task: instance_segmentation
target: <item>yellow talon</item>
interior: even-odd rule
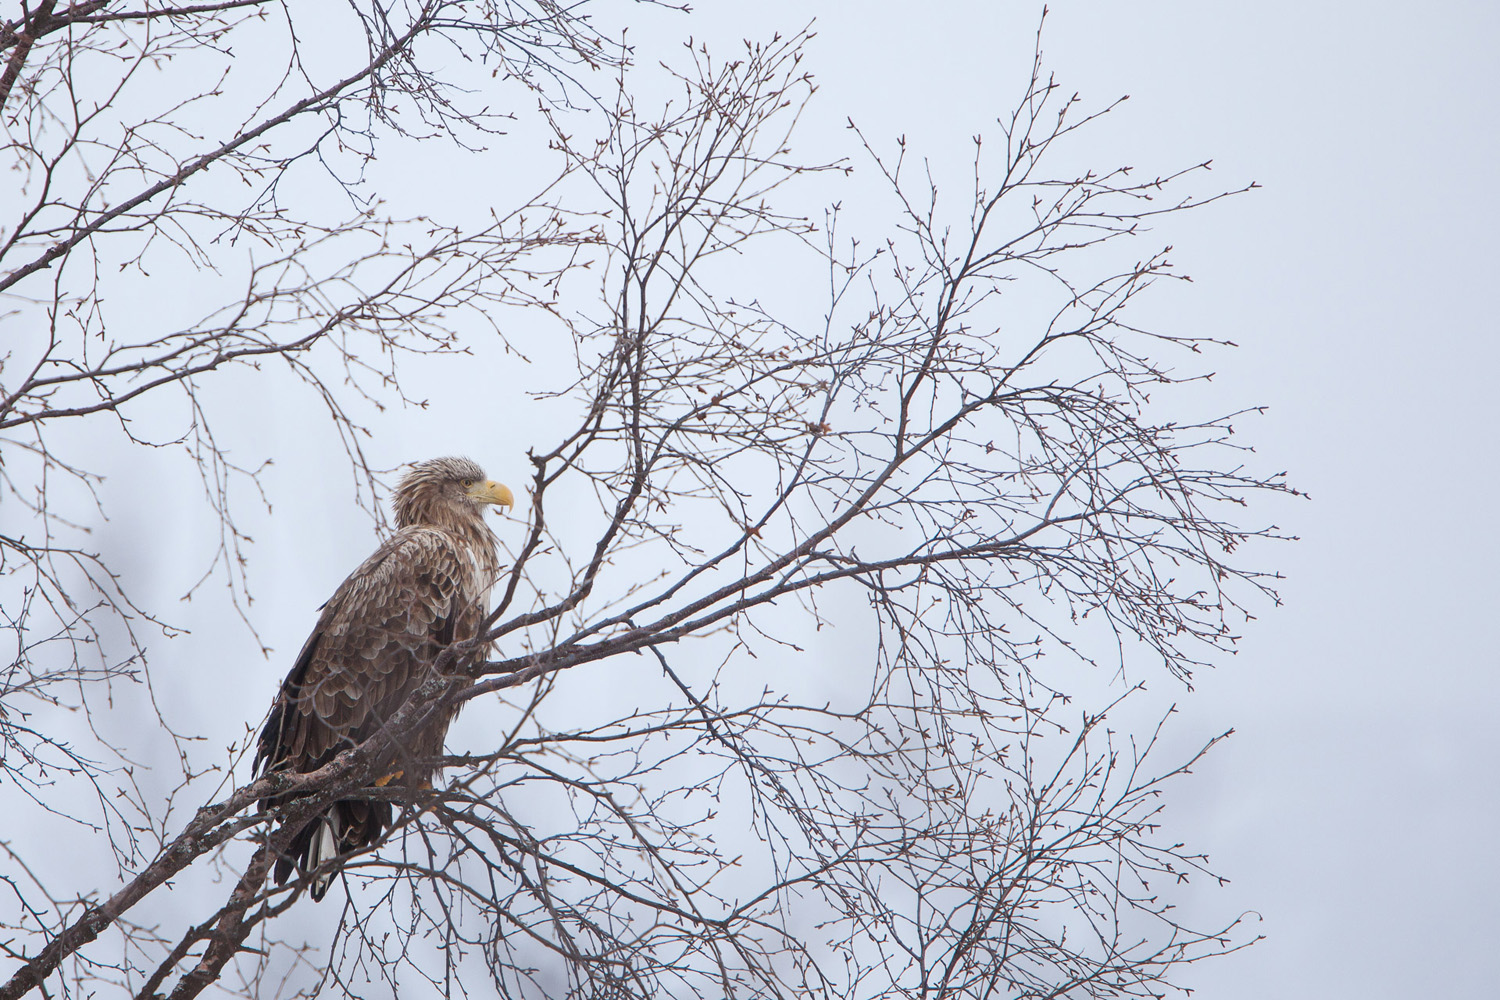
[[[378,779],[374,783],[375,787],[383,787],[397,780],[403,776],[404,771],[399,770]]]

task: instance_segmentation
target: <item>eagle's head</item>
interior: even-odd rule
[[[455,518],[482,518],[485,505],[502,505],[507,508],[514,507],[513,493],[504,485],[487,479],[482,468],[468,458],[444,457],[414,464],[400,482],[394,494],[393,505],[398,527],[443,523]]]

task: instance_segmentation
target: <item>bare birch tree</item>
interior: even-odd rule
[[[608,44],[577,8],[551,4],[357,3],[360,55],[310,47],[298,13],[258,1],[137,9],[99,1],[33,6],[3,28],[6,154],[20,179],[0,221],[0,289],[8,298],[0,425],[5,491],[5,623],[14,644],[0,689],[6,792],[50,800],[59,781],[96,788],[122,874],[120,886],[58,885],[12,850],[4,865],[4,997],[114,989],[140,997],[497,992],[508,997],[1147,997],[1172,991],[1176,968],[1246,944],[1238,919],[1196,928],[1175,916],[1173,886],[1211,875],[1204,855],[1162,831],[1162,793],[1207,751],[1161,760],[1160,726],[1112,722],[1141,676],[1187,679],[1232,647],[1249,603],[1273,601],[1272,576],[1240,561],[1244,543],[1276,536],[1245,505],[1284,483],[1249,466],[1229,414],[1198,422],[1168,416],[1178,365],[1219,343],[1135,326],[1133,300],[1176,274],[1150,226],[1223,196],[1191,194],[1200,166],[1167,175],[1054,169],[1097,117],[1047,76],[1039,43],[1026,87],[973,156],[973,187],[954,198],[897,143],[858,132],[849,162],[802,163],[792,133],[813,92],[804,33],[747,45],[728,62],[694,45],[670,71],[670,98],[644,99],[626,46]],[[104,424],[139,448],[182,448],[223,528],[211,581],[244,597],[252,577],[235,511],[255,498],[259,466],[230,460],[207,387],[235,366],[320,399],[344,443],[359,499],[374,511],[377,487],[354,404],[401,405],[403,359],[504,337],[499,310],[534,311],[567,332],[576,366],[537,394],[572,424],[537,428],[527,530],[513,534],[480,665],[431,677],[383,734],[312,774],[249,778],[240,754],[182,742],[183,780],[172,801],[205,803],[183,822],[115,767],[48,733],[48,705],[106,714],[112,682],[147,678],[158,616],[85,542],[79,505],[111,500],[65,428]],[[495,97],[438,73],[434,45],[482,67],[518,113],[537,105],[559,167],[552,183],[481,224],[386,217],[357,171],[395,137],[420,134],[476,150],[502,128]],[[343,864],[344,910],[325,902],[333,942],[315,949],[286,917],[307,886],[267,884],[266,873],[299,819],[372,782],[431,711],[462,702],[493,719],[491,743],[445,759],[447,785],[401,807],[393,835]],[[160,251],[209,275],[217,298],[197,322],[116,339],[107,290],[146,277]],[[819,220],[794,212],[798,185],[840,183],[850,169],[882,179],[892,212],[872,237],[831,209]],[[779,314],[748,266],[768,254],[817,274],[825,299],[817,320]],[[637,704],[580,708],[574,686],[601,669],[629,673]],[[1106,703],[1081,710],[1062,660],[1129,677]],[[211,867],[225,883],[199,913],[161,903],[172,882]],[[302,213],[292,188],[312,173],[337,182],[346,209]],[[247,99],[230,53],[279,68]],[[179,65],[210,86],[131,88]],[[805,647],[820,634],[839,636],[843,663],[825,667]],[[837,671],[836,698],[807,698],[806,676]],[[144,407],[167,395],[186,404],[175,427]],[[256,803],[305,792],[273,816]]]

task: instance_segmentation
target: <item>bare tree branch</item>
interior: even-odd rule
[[[849,123],[850,159],[807,164],[794,153],[796,128],[814,95],[806,31],[746,45],[727,60],[698,43],[655,68],[593,25],[587,5],[356,2],[338,39],[364,38],[357,60],[309,13],[248,1],[166,7],[43,3],[0,26],[7,155],[21,188],[0,219],[0,285],[19,336],[0,359],[0,495],[9,506],[0,556],[9,665],[0,674],[0,774],[28,811],[110,842],[118,887],[88,884],[47,857],[0,840],[0,951],[12,961],[0,997],[118,992],[143,998],[428,992],[516,997],[1159,997],[1177,989],[1179,968],[1253,943],[1251,917],[1191,923],[1176,908],[1182,883],[1219,877],[1165,826],[1165,797],[1227,733],[1174,752],[1146,680],[1183,684],[1230,653],[1255,608],[1277,601],[1257,499],[1292,492],[1235,434],[1254,409],[1196,417],[1175,393],[1220,340],[1138,325],[1136,300],[1182,279],[1152,227],[1254,186],[1202,190],[1208,163],[1158,174],[1061,168],[1116,104],[1089,111],[1046,73],[1040,37],[1022,94],[973,149],[972,187],[955,196],[944,166]],[[122,501],[72,427],[146,455],[164,449],[199,477],[218,531],[195,594],[220,584],[250,623],[249,509],[268,502],[267,455],[226,444],[238,426],[213,391],[231,376],[315,402],[377,527],[380,474],[364,451],[379,411],[423,404],[408,375],[420,359],[478,365],[492,343],[518,364],[556,347],[511,318],[537,319],[565,340],[566,369],[534,365],[530,520],[505,526],[509,558],[482,638],[455,645],[379,734],[312,773],[234,779],[250,735],[191,737],[158,701],[149,657],[172,628],[88,532]],[[387,211],[365,171],[389,145],[417,136],[468,157],[526,114],[558,166],[540,188],[458,221]],[[326,863],[348,892],[325,948],[295,929],[307,877],[272,886],[266,876],[306,821],[348,796],[389,800],[400,816],[382,843]],[[416,792],[376,782],[412,762],[411,738],[430,718],[472,701],[483,741],[445,758],[446,786]],[[151,768],[111,725],[123,685],[140,683],[181,775]],[[201,278],[202,306],[127,317],[111,296],[185,266]],[[876,178],[889,200],[878,210],[853,204],[850,174]],[[777,293],[788,275],[820,291],[814,307]],[[230,70],[250,52],[266,70],[251,80]],[[343,200],[304,198],[310,177]]]

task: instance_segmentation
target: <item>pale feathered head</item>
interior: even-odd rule
[[[466,517],[481,518],[486,505],[514,506],[513,493],[504,485],[487,479],[482,468],[470,459],[457,457],[444,457],[414,464],[403,477],[394,494],[393,506],[398,527],[445,523],[455,516],[461,519]]]

